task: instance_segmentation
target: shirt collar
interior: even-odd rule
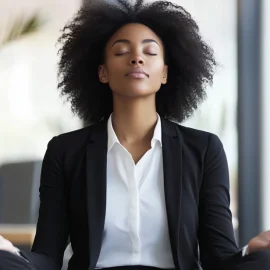
[[[109,152],[115,143],[119,143],[120,145],[120,143],[116,135],[112,125],[112,114],[111,114],[108,120],[107,126],[108,138],[108,152]]]
[[[108,138],[108,152],[111,150],[115,143],[120,143],[116,135],[112,125],[112,114],[111,114],[108,120],[107,126]],[[157,113],[158,118],[157,123],[155,127],[153,137],[151,141],[151,146],[152,148],[155,142],[159,142],[162,147],[162,141],[161,136],[162,138],[161,131],[161,122],[160,117]]]
[[[153,142],[155,141],[159,142],[162,147],[162,135],[161,120],[159,114],[157,114],[158,119],[157,122],[156,126],[155,127],[153,137],[151,143],[152,148],[153,146]]]

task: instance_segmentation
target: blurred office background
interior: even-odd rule
[[[0,233],[8,238],[16,245],[29,250],[34,236],[38,210],[38,189],[41,164],[48,142],[53,136],[83,127],[83,123],[71,113],[69,105],[60,98],[57,88],[57,39],[60,35],[60,30],[79,8],[83,0],[48,0],[44,1],[26,0],[0,0]],[[270,129],[270,109],[267,103],[270,98],[270,93],[266,91],[270,86],[270,80],[267,73],[270,60],[270,0],[172,0],[188,10],[197,22],[204,38],[213,47],[219,66],[216,73],[213,86],[208,88],[208,98],[201,106],[194,116],[183,124],[217,134],[223,142],[229,163],[231,190],[231,206],[236,237],[240,246],[246,244],[248,240],[263,230],[270,229],[270,197],[268,193],[270,189],[269,179],[270,145],[269,139]]]

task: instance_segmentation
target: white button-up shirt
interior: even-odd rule
[[[131,155],[120,143],[113,129],[111,116],[108,121],[108,142],[107,165],[107,191],[105,225],[101,251],[96,268],[101,268],[128,265],[138,265],[151,266],[161,268],[175,268],[173,260],[169,237],[165,201],[162,150],[161,129],[161,122],[159,117],[156,125],[151,143],[151,148],[144,155],[136,165]]]

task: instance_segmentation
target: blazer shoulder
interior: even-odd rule
[[[182,139],[184,144],[196,146],[206,148],[212,147],[216,148],[220,148],[221,145],[222,147],[222,143],[220,139],[216,134],[209,132],[184,126],[176,123],[172,123],[175,125],[177,131],[180,135],[181,139]]]
[[[53,144],[55,148],[62,149],[66,150],[65,151],[73,149],[77,149],[81,147],[82,146],[86,145],[90,138],[92,134],[96,134],[94,135],[101,134],[97,132],[105,132],[106,130],[104,123],[103,122],[103,126],[100,122],[100,124],[96,124],[81,128],[81,129],[76,130],[60,134],[54,137],[50,140],[49,145]],[[102,128],[99,127],[102,126]]]
[[[88,139],[86,138],[88,138],[92,128],[93,128],[92,126],[88,126],[80,129],[75,130],[68,132],[60,134],[57,136],[56,136],[58,141],[60,141],[64,143],[66,142],[69,143],[72,141],[74,143],[78,141],[83,141]]]

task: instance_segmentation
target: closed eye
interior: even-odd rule
[[[128,53],[129,52],[126,52],[122,53],[116,53],[115,56],[120,56]],[[156,56],[158,55],[156,54],[150,53],[146,53],[147,55]]]
[[[116,53],[115,56],[120,56],[128,53],[129,52],[126,52],[122,53]]]

